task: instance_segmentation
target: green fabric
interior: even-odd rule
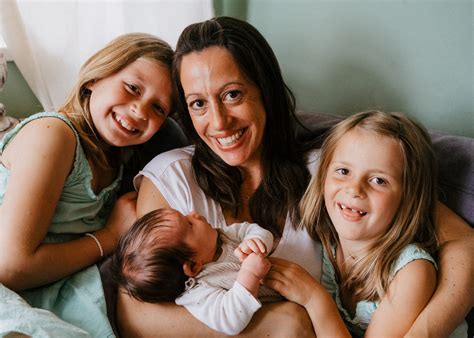
[[[364,336],[366,330],[374,313],[377,310],[379,301],[369,301],[365,300],[359,301],[356,305],[354,318],[350,314],[343,305],[338,284],[336,280],[336,276],[334,267],[330,261],[328,252],[323,249],[323,270],[321,283],[328,291],[336,302],[340,313],[348,328],[359,336]],[[432,256],[426,251],[417,245],[412,243],[403,248],[400,254],[392,264],[390,272],[390,281],[394,278],[397,273],[409,263],[415,260],[426,260],[432,263],[437,270],[437,265]],[[452,332],[449,338],[467,338],[467,324],[465,321],[458,326],[456,330]],[[332,254],[335,258],[336,251],[334,246]]]
[[[114,336],[112,329],[107,319],[105,299],[99,272],[95,265],[49,285],[21,293],[27,304],[18,299],[11,301],[19,296],[0,284],[0,332],[0,336],[9,332],[20,332],[34,336],[69,336],[71,327],[53,316],[45,315],[44,310],[49,310],[60,318],[86,331],[93,337],[109,337]],[[39,118],[52,117],[60,119],[69,125],[76,135],[77,143],[73,168],[67,178],[46,237],[44,242],[62,242],[79,237],[84,233],[94,231],[103,227],[115,201],[122,174],[122,168],[120,168],[118,177],[111,185],[105,188],[98,194],[94,193],[91,186],[92,172],[81,145],[77,134],[68,118],[61,114],[53,112],[49,113],[38,113],[24,120],[6,135],[0,143],[0,154],[21,129],[28,123]],[[10,173],[8,169],[0,164],[0,205],[4,197]],[[32,321],[37,324],[31,326]]]

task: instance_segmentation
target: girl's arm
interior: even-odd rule
[[[272,266],[264,281],[266,285],[272,288],[281,294],[287,299],[303,306],[309,314],[316,336],[321,337],[351,337],[340,315],[336,304],[327,291],[308,273],[300,266],[284,259],[271,257]]]
[[[54,118],[43,118],[29,123],[19,132],[6,148],[2,156],[2,163],[11,170],[3,203],[0,210],[0,238],[2,238],[0,249],[0,282],[14,290],[18,290],[36,287],[55,281],[96,262],[100,257],[100,251],[92,238],[86,237],[61,244],[41,244],[45,237],[67,176],[71,170],[75,155],[76,139],[72,130],[61,120]],[[105,252],[110,252],[115,244],[117,233],[116,227],[95,232]],[[114,222],[126,222],[117,215]]]
[[[458,216],[443,204],[438,202],[438,234],[441,245],[439,257],[438,285],[433,296],[425,308],[418,317],[405,337],[446,337],[459,325],[473,306],[474,282],[473,276],[474,272],[474,231]]]
[[[436,272],[432,263],[426,260],[420,259],[409,263],[397,273],[394,279],[390,284],[386,294],[382,299],[372,318],[365,334],[365,337],[402,337],[409,329],[419,314],[428,302],[436,287]]]

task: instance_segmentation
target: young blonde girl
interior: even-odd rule
[[[122,165],[126,147],[141,144],[150,139],[160,127],[172,108],[170,68],[173,52],[168,44],[149,34],[133,33],[118,37],[87,60],[80,70],[79,79],[65,103],[58,112],[38,113],[26,119],[0,141],[0,239],[0,335],[15,331],[34,336],[75,336],[88,335],[105,337],[113,334],[107,319],[100,277],[96,266],[85,269],[113,251],[119,239],[135,219],[135,192],[119,197],[113,208],[122,175]],[[46,309],[82,330],[59,320],[50,313],[35,308]],[[21,294],[25,301],[14,292]]]
[[[313,178],[301,202],[302,223],[314,237],[319,238],[323,245],[323,271],[320,285],[299,267],[286,261],[275,260],[266,282],[288,298],[306,307],[318,336],[350,335],[344,325],[357,334],[369,337],[392,336],[403,336],[409,329],[430,298],[436,287],[435,257],[437,248],[436,229],[436,164],[429,136],[423,128],[401,114],[370,111],[353,115],[334,127],[322,146],[319,171]]]

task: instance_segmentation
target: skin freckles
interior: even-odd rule
[[[266,115],[258,87],[243,74],[227,49],[220,47],[211,47],[199,52],[191,53],[183,57],[181,65],[181,81],[192,122],[198,134],[211,149],[229,165],[239,167],[250,172],[255,172],[259,170],[263,136],[266,120]]]
[[[105,142],[113,146],[129,146],[144,143],[152,137],[164,122],[171,108],[171,77],[169,69],[159,63],[145,59],[138,59],[114,75],[91,83],[86,87],[91,90],[90,107],[91,117],[97,131]]]

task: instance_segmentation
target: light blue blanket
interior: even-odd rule
[[[92,266],[69,277],[44,287],[21,293],[21,296],[0,284],[0,337],[16,332],[25,334],[34,337],[75,337],[79,338],[88,337],[115,337],[106,314],[106,308],[104,295],[99,272],[96,266]]]

